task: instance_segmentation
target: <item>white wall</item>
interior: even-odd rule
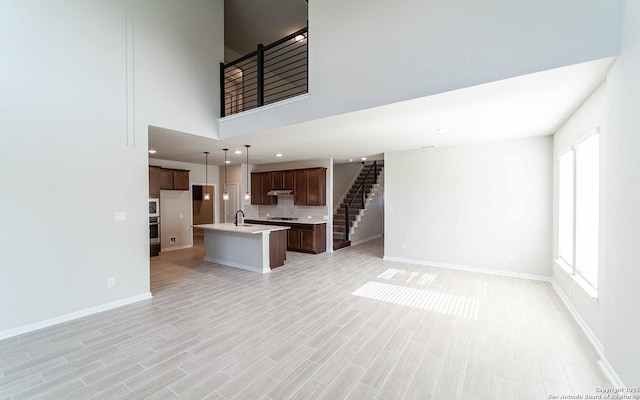
[[[0,130],[3,142],[0,148],[0,180],[4,189],[0,201],[0,337],[2,332],[103,304],[149,293],[148,224],[146,205],[147,189],[145,149],[127,146],[126,83],[126,20],[124,2],[101,0],[89,2],[68,0],[55,2],[39,1],[4,2],[0,18],[0,46],[5,54],[0,67]],[[115,222],[114,212],[126,212],[126,222]],[[106,280],[111,277],[116,278],[116,287],[108,289]]]
[[[191,247],[193,246],[192,219],[192,204],[190,191],[162,190],[160,194],[160,204],[161,252]],[[175,243],[171,243],[171,237],[175,237]]]
[[[212,44],[217,31],[221,31],[222,1],[156,2],[150,2],[58,0],[54,1],[18,0],[3,2],[0,17],[0,46],[7,55],[0,64],[0,129],[3,141],[0,151],[0,181],[5,189],[0,201],[0,337],[13,335],[97,309],[142,298],[149,295],[147,128],[149,122],[183,131],[203,131],[207,121],[215,123],[215,102],[200,96],[209,89],[183,90],[185,80],[209,87],[208,81],[200,82],[214,58],[212,47],[201,48],[202,40],[185,49],[167,45],[174,40],[185,39],[182,33],[192,30],[209,34]],[[182,59],[179,65],[170,63],[153,65],[143,60],[152,52],[149,48],[165,43],[164,61]],[[163,14],[173,22],[147,26],[147,11],[153,8],[153,15]],[[114,212],[126,212],[126,222],[115,222]],[[116,287],[107,288],[107,278],[116,278]],[[165,115],[167,120],[150,120],[150,115]],[[176,104],[188,106],[192,111],[181,110]],[[202,54],[192,59],[183,56],[195,53]]]
[[[224,54],[223,37],[224,17],[222,0],[135,0],[135,73],[136,134],[140,130],[147,131],[147,124],[182,132],[218,139],[218,119],[220,115],[219,63],[223,61]]]
[[[552,137],[531,138],[462,146],[456,146],[389,153],[385,153],[385,258],[490,270],[499,273],[550,276],[549,260],[551,256]]]
[[[640,310],[638,306],[638,284],[640,280],[640,205],[640,133],[640,82],[637,75],[640,70],[640,3],[632,0],[623,0],[623,31],[620,57],[608,75],[607,118],[607,133],[605,154],[606,166],[605,188],[607,207],[605,214],[606,223],[605,252],[605,263],[603,267],[608,271],[601,282],[603,318],[603,324],[606,328],[605,335],[602,339],[607,357],[625,384],[636,387],[640,381]]]
[[[382,0],[312,1],[309,6],[309,98],[283,106],[221,121],[220,127],[221,137],[226,138],[415,98],[614,55],[619,51],[618,1],[584,0],[555,1],[551,0],[526,1],[494,0],[480,2],[469,0],[406,0],[399,3]]]
[[[613,369],[618,385],[637,386],[640,380],[640,309],[637,296],[640,273],[638,266],[640,259],[640,208],[638,200],[640,195],[640,119],[638,112],[640,108],[640,83],[637,78],[640,67],[640,3],[633,1],[622,1],[622,43],[619,57],[607,76],[607,80],[556,133],[554,140],[554,153],[559,153],[578,137],[597,126],[601,128],[600,218],[599,275],[598,301],[592,301],[563,270],[554,265],[553,279],[572,306],[595,336],[608,363]]]

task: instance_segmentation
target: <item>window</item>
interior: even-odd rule
[[[558,220],[558,258],[571,274],[580,278],[595,290],[598,283],[598,238],[599,216],[599,134],[592,134],[559,157],[558,163],[559,173]]]

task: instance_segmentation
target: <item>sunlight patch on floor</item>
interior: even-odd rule
[[[413,283],[426,286],[431,285],[434,281],[438,275],[432,274],[428,274],[416,272],[409,272],[404,270],[394,269],[388,269],[376,278],[382,279],[389,280],[398,280],[403,281],[407,283]]]
[[[450,294],[377,282],[370,282],[351,294],[371,299],[440,313],[450,315],[477,320],[479,301],[468,298]]]

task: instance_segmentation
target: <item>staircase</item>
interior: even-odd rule
[[[348,193],[346,195],[333,217],[333,249],[336,250],[350,246],[349,234],[352,234],[364,212],[365,207],[373,189],[375,188],[384,167],[384,162],[381,160],[376,162],[375,167],[373,162],[366,163],[363,167]],[[348,224],[349,236],[347,233],[347,225],[345,222],[347,206],[348,204]]]

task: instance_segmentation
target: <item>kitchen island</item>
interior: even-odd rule
[[[286,257],[287,237],[286,232],[290,227],[253,224],[242,224],[237,226],[233,223],[220,223],[216,224],[206,224],[193,226],[204,230],[204,260],[224,265],[267,274],[271,269],[284,265]]]

